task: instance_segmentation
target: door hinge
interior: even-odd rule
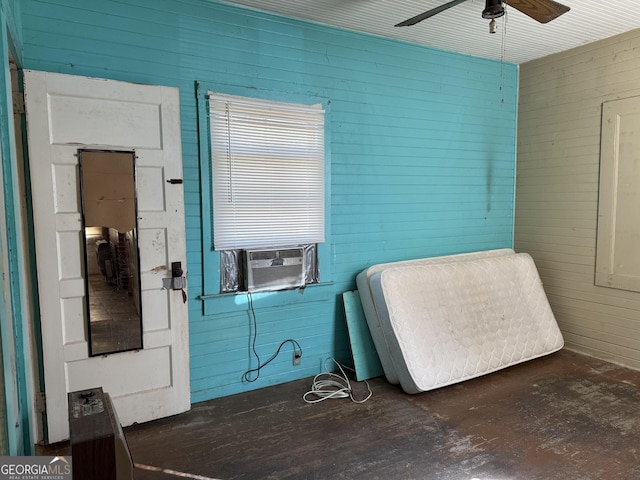
[[[37,392],[35,396],[35,408],[38,413],[45,413],[46,411],[46,396],[45,392]]]
[[[15,91],[12,93],[13,113],[16,114],[25,114],[25,105],[24,92]]]

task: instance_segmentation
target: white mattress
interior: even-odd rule
[[[396,368],[390,354],[389,347],[380,323],[373,299],[369,283],[372,276],[388,268],[411,265],[426,265],[440,263],[448,263],[466,261],[481,258],[515,254],[514,249],[497,249],[483,251],[435,257],[417,259],[373,265],[362,272],[357,276],[356,281],[362,306],[372,338],[387,380],[393,384],[398,384],[399,380]]]
[[[543,289],[535,264],[528,254],[504,254],[490,257],[426,264],[406,264],[385,268],[370,277],[369,284],[380,327],[400,386],[408,393],[427,391],[479,376],[557,351],[563,347],[563,339]]]

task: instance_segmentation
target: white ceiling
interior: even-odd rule
[[[394,27],[395,24],[435,7],[445,4],[449,0],[410,0],[399,2],[388,0],[228,0],[224,2],[313,22],[376,35],[487,58],[499,59],[518,64],[635,29],[640,27],[640,0],[558,0],[563,4],[571,7],[571,11],[546,24],[541,24],[513,8],[507,7],[507,16],[498,19],[499,27],[497,34],[488,33],[488,20],[480,18],[486,0],[469,0],[411,27]]]

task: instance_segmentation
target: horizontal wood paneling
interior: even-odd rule
[[[188,258],[192,399],[198,401],[318,373],[329,355],[347,361],[350,355],[340,293],[355,288],[355,274],[374,263],[425,256],[512,246],[514,197],[517,66],[464,56],[269,15],[204,0],[26,0],[24,10],[25,64],[28,68],[180,87]],[[295,338],[305,350],[300,367],[293,367],[289,349],[261,373],[261,379],[251,384],[241,381],[242,372],[255,364],[250,349],[253,321],[246,303],[212,297],[206,301],[213,314],[204,315],[200,296],[219,293],[204,290],[207,280],[218,274],[203,261],[203,230],[210,220],[201,218],[202,198],[210,193],[201,190],[194,81],[228,90],[240,88],[287,97],[316,97],[329,100],[330,168],[330,265],[320,263],[320,272],[331,272],[331,287],[323,287],[321,298],[267,305],[255,302],[258,335],[256,347],[264,361],[284,339]]]
[[[640,44],[640,32],[636,31],[521,65],[518,128],[518,156],[515,227],[515,249],[529,253],[534,257],[551,304],[569,348],[635,368],[640,368],[640,293],[594,286],[598,209],[601,109],[604,101],[640,95],[640,60],[636,52]]]

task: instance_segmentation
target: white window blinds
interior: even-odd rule
[[[213,186],[214,250],[283,246],[324,242],[324,111],[320,105],[306,106],[209,93]]]

